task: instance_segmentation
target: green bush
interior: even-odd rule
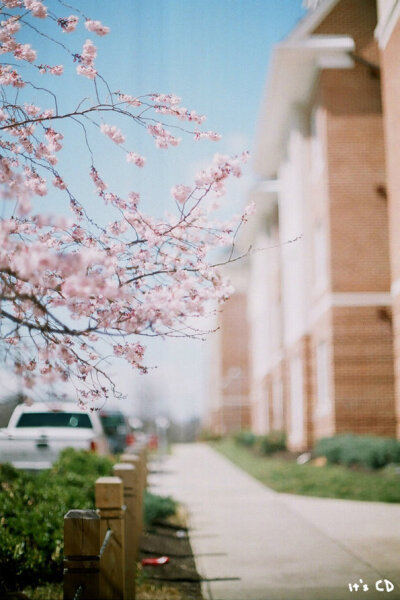
[[[63,524],[63,516],[69,509],[94,508],[94,483],[98,476],[112,474],[112,460],[88,452],[69,449],[63,451],[52,469],[35,474],[17,470],[6,464],[0,465],[0,563],[2,567],[0,571],[0,593],[41,583],[57,581],[62,578]]]
[[[371,436],[358,436],[349,434],[335,436],[328,438],[323,438],[317,442],[313,451],[314,455],[319,456],[325,456],[330,464],[341,464],[346,466],[359,465],[369,469],[378,469],[390,463],[396,463],[400,462],[400,442],[394,439]]]
[[[252,447],[255,443],[257,438],[255,434],[249,431],[239,431],[234,435],[234,439],[236,443],[247,447]]]
[[[222,436],[207,429],[202,429],[198,435],[197,440],[201,442],[217,442],[221,440]]]
[[[175,514],[177,507],[177,503],[170,497],[165,497],[153,494],[147,491],[146,490],[144,501],[144,521],[146,526],[150,526],[157,521],[164,519]]]
[[[270,434],[258,437],[257,440],[256,446],[259,453],[265,455],[269,455],[273,454],[277,452],[286,450],[286,438],[284,432],[271,432]]]
[[[52,469],[35,474],[17,470],[7,463],[0,466],[0,598],[7,592],[62,580],[63,560],[63,516],[71,509],[94,509],[94,482],[100,476],[111,475],[113,463],[108,457],[103,457],[89,452],[65,449]],[[150,523],[157,519],[166,517],[175,512],[176,508],[175,502],[169,498],[162,498],[146,493],[144,511],[146,522]]]

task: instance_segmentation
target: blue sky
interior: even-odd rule
[[[109,55],[115,57],[115,79],[125,79],[127,89],[138,93],[158,91],[175,93],[183,98],[183,104],[208,116],[204,127],[219,131],[223,137],[218,144],[187,141],[180,148],[163,152],[155,152],[151,145],[142,140],[144,152],[149,157],[149,167],[154,167],[158,175],[158,183],[142,189],[149,203],[164,204],[170,185],[176,182],[188,183],[200,163],[210,157],[215,152],[234,153],[244,149],[251,150],[272,47],[284,37],[304,14],[301,0],[154,0],[126,1],[117,2],[121,9],[117,12],[104,12],[104,21],[113,29],[111,35],[104,41],[113,45]],[[160,406],[169,409],[173,416],[183,419],[202,412],[207,389],[207,368],[209,358],[206,345],[199,342],[173,340],[157,346],[150,355],[159,366],[151,376],[137,378],[135,387],[150,385],[160,400]],[[244,203],[250,174],[243,185],[231,190],[233,204]],[[112,41],[113,35],[119,35],[119,48]],[[129,395],[131,389],[128,383],[126,390]]]
[[[251,150],[272,47],[284,37],[305,13],[301,0],[107,0],[82,0],[76,4],[88,17],[100,20],[111,28],[111,33],[103,38],[90,34],[82,26],[73,34],[63,36],[65,42],[74,52],[79,52],[84,41],[90,36],[100,51],[95,66],[107,80],[112,90],[119,89],[134,96],[154,92],[173,93],[181,97],[183,105],[207,116],[204,128],[218,131],[223,137],[220,143],[186,140],[178,147],[168,150],[157,150],[150,136],[136,126],[126,131],[129,149],[147,156],[148,166],[143,170],[127,164],[112,143],[97,158],[97,164],[115,192],[125,194],[132,189],[142,194],[142,210],[158,214],[171,207],[170,188],[177,183],[190,183],[198,167],[209,161],[214,153],[236,153],[247,149]],[[159,369],[152,375],[135,379],[127,369],[120,370],[118,377],[130,399],[126,405],[134,407],[137,386],[149,385],[164,390],[163,406],[175,417],[183,419],[202,412],[207,372],[207,351],[199,342],[171,342],[156,345],[149,352],[150,364],[159,363]],[[98,213],[98,202],[87,174],[90,165],[80,130],[64,127],[65,147],[71,150],[61,162],[62,169],[78,198],[84,195],[86,204],[100,219],[107,217]],[[39,50],[38,62],[66,65],[65,77],[51,79],[58,87],[61,106],[67,110],[85,95],[93,95],[91,82],[75,75],[75,66],[62,50],[31,32],[31,44]],[[228,200],[234,208],[244,204],[251,177],[249,170],[243,183],[231,188]],[[61,16],[72,14],[72,10],[63,8],[53,0],[46,3]],[[55,211],[61,210],[61,196],[56,194],[51,201]],[[95,148],[100,135],[96,131],[92,134]],[[117,119],[109,119],[110,124],[118,124]]]

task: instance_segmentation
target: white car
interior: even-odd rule
[[[108,443],[104,433],[98,413],[81,409],[75,403],[61,403],[33,403],[32,405],[22,404],[16,407],[11,417],[7,428],[0,430],[0,463],[11,463],[15,468],[34,470],[49,469],[63,449],[69,447],[94,451],[106,455],[109,451]]]

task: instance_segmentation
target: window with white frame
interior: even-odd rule
[[[329,380],[329,362],[328,345],[325,341],[318,343],[316,350],[316,364],[317,386],[317,409],[319,414],[326,414],[330,412],[331,406],[331,402]]]

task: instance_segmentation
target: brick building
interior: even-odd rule
[[[218,330],[211,339],[210,386],[205,425],[212,433],[225,434],[243,429],[248,430],[251,426],[249,399],[249,362],[250,356],[248,344],[249,338],[249,326],[246,318],[248,297],[246,292],[247,266],[245,262],[237,262],[229,266],[225,274],[235,286],[235,293],[224,305],[223,309],[218,314]]]
[[[378,0],[378,26],[376,30],[376,36],[379,42],[382,74],[382,90],[384,113],[385,144],[387,195],[388,194],[391,267],[391,289],[393,316],[394,356],[395,384],[397,414],[400,414],[400,237],[399,233],[400,217],[400,171],[399,167],[400,155],[400,41],[400,2],[396,0]],[[400,424],[398,419],[397,430],[397,437],[400,437]]]
[[[400,216],[400,175],[397,161],[400,145],[400,76],[400,2],[389,0],[379,2],[379,25],[376,0],[319,0],[284,42],[275,48],[260,117],[253,164],[258,181],[252,193],[258,206],[253,246],[268,249],[252,254],[247,274],[248,369],[251,428],[257,433],[285,429],[291,449],[301,451],[323,436],[346,432],[394,436],[400,410],[396,411],[394,374],[400,374],[400,237],[396,234]],[[380,62],[383,66],[383,110]],[[396,396],[400,399],[400,382]],[[393,303],[394,347],[392,326]],[[388,208],[386,180],[389,193]]]

